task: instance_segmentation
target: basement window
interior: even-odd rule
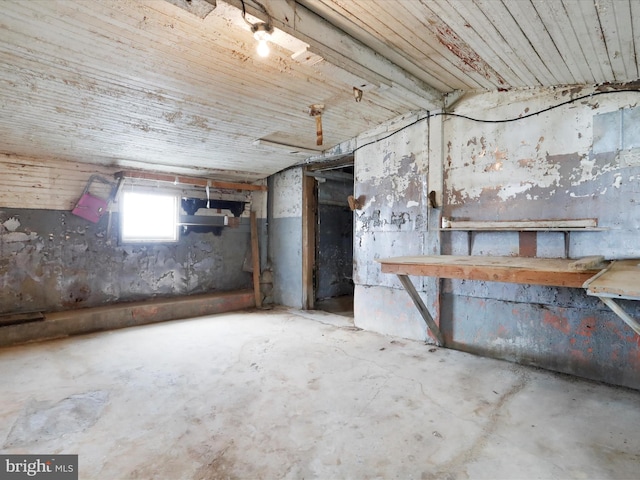
[[[178,242],[178,228],[179,200],[178,196],[129,191],[123,191],[120,203],[121,231],[121,242],[129,243]]]

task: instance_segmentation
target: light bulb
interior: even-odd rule
[[[257,47],[257,52],[260,57],[266,57],[269,55],[270,51],[268,44],[266,40],[259,40]]]
[[[267,57],[270,52],[268,41],[270,37],[274,30],[270,25],[261,22],[256,24],[252,25],[251,30],[253,32],[254,38],[258,41],[257,50],[258,55],[262,57]]]

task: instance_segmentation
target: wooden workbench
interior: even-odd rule
[[[444,339],[438,327],[408,276],[429,276],[445,278],[488,281],[582,288],[584,283],[600,272],[601,268],[595,267],[580,269],[579,263],[571,259],[549,259],[543,258],[464,256],[439,255],[437,256],[419,256],[379,259],[382,272],[395,274],[413,301],[429,329],[436,338],[438,344],[444,346]]]
[[[511,257],[458,256],[448,255],[439,255],[437,256],[420,256],[379,259],[383,273],[392,273],[399,275],[430,276],[444,278],[476,280],[581,288],[585,282],[601,270],[600,268],[589,270],[572,270],[575,260],[569,259],[558,259]]]

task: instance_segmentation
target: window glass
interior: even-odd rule
[[[120,203],[121,229],[121,242],[176,242],[178,238],[178,197],[174,195],[167,195],[128,191],[124,191]]]

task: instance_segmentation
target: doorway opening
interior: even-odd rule
[[[304,223],[308,260],[303,268],[311,274],[307,278],[307,308],[353,317],[353,299],[354,293],[353,270],[353,245],[354,217],[347,198],[354,193],[354,174],[353,157],[349,157],[329,166],[325,165],[309,168],[305,173],[305,182],[307,194],[303,195],[304,201],[310,203],[303,210],[303,219],[306,212],[308,219]]]

